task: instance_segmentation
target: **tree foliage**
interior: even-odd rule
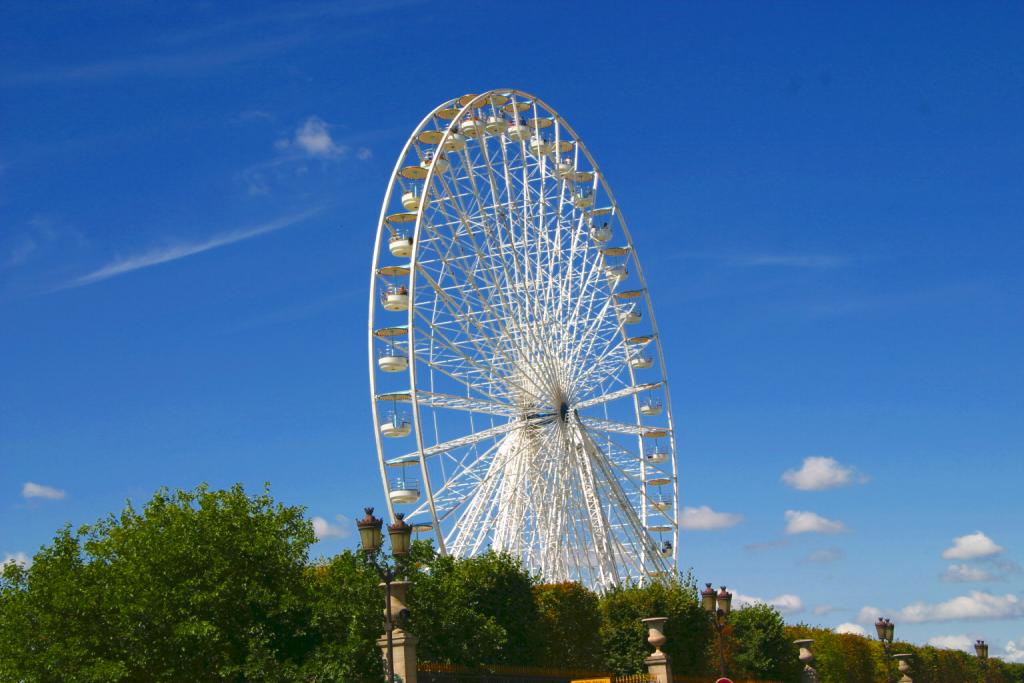
[[[0,672],[29,681],[74,681],[289,680],[311,647],[309,596],[305,579],[307,551],[315,537],[300,508],[275,505],[268,494],[248,497],[239,485],[227,491],[210,491],[204,486],[192,492],[157,492],[140,513],[130,504],[119,514],[73,532],[66,527],[36,555],[30,571],[6,571],[0,606]]]
[[[731,649],[732,671],[737,676],[755,679],[768,679],[782,681],[797,681],[799,676],[798,652],[788,635],[781,615],[773,606],[763,603],[754,603],[731,613],[729,620],[733,645]]]
[[[513,665],[532,665],[540,655],[541,647],[537,627],[539,619],[533,596],[533,580],[523,569],[519,561],[504,553],[487,552],[476,557],[461,559],[439,555],[426,544],[417,544],[414,554],[413,589],[409,596],[410,630],[419,637],[418,656],[425,661],[475,666],[490,664]]]
[[[377,574],[364,557],[348,551],[311,564],[307,556],[315,535],[301,508],[275,504],[267,491],[250,496],[239,486],[216,492],[202,486],[193,491],[158,491],[140,512],[129,503],[122,512],[76,530],[62,528],[27,569],[8,563],[0,574],[0,681],[91,683],[161,681],[316,681],[381,680],[384,665],[376,642],[383,629],[383,598]],[[419,660],[486,668],[493,665],[548,666],[636,674],[651,650],[641,618],[667,616],[665,648],[678,675],[704,675],[718,670],[713,627],[700,606],[692,574],[642,586],[622,585],[599,596],[578,583],[539,585],[513,556],[492,552],[466,559],[439,556],[428,543],[418,543],[400,571],[411,579],[409,630],[419,638]],[[801,625],[785,627],[777,610],[758,604],[732,613],[727,640],[731,671],[734,675],[794,681],[799,669],[792,640],[812,637],[820,679],[826,683],[888,683],[892,670],[877,640]],[[970,654],[897,642],[892,651],[912,653],[914,683],[959,683],[981,679],[980,663]],[[988,683],[1024,683],[1024,666],[990,659],[987,674]]]
[[[541,644],[541,654],[538,660],[540,666],[556,668],[568,665],[578,669],[599,669],[603,664],[600,632],[601,622],[598,596],[578,582],[553,583],[534,586],[534,595],[539,617],[538,631]]]
[[[702,675],[708,670],[707,653],[713,634],[708,618],[699,605],[696,584],[692,575],[682,576],[677,575],[663,582],[654,582],[644,586],[628,585],[613,588],[600,598],[601,636],[605,667],[618,674],[633,674],[644,670],[643,660],[652,652],[646,641],[647,633],[640,620],[652,616],[665,616],[667,642],[663,649],[672,657],[674,673],[681,675]]]

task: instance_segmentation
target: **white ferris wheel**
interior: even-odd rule
[[[626,223],[605,178],[581,140],[561,116],[540,99],[518,90],[494,90],[445,101],[420,122],[403,148],[385,194],[374,250],[369,307],[370,388],[379,466],[391,517],[401,513],[417,532],[431,537],[441,553],[469,556],[491,549],[510,552],[546,581],[578,580],[599,590],[626,580],[643,581],[674,571],[678,544],[678,493],[673,426],[662,348],[646,283]]]

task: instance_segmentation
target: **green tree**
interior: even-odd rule
[[[301,681],[324,682],[366,680],[380,680],[384,674],[383,658],[375,640],[382,634],[384,601],[377,574],[362,558],[348,550],[329,559],[315,564],[308,569],[307,576],[310,584],[311,614],[310,631],[316,635],[316,645],[303,665]]]
[[[410,630],[419,637],[418,658],[423,661],[479,666],[493,664],[516,665],[534,665],[541,649],[537,627],[539,619],[532,591],[534,582],[518,560],[504,553],[487,552],[476,557],[460,558],[438,555],[428,545],[417,543],[414,547],[411,574],[414,584],[409,594]]]
[[[306,573],[307,552],[315,537],[300,508],[275,504],[267,492],[250,498],[239,485],[227,491],[211,491],[203,485],[194,491],[157,492],[140,513],[130,504],[120,513],[75,531],[64,527],[35,557],[30,570],[7,567],[0,589],[0,670],[3,680],[46,681],[137,681],[290,680],[317,639],[309,630],[310,610]]]
[[[681,675],[701,675],[707,672],[708,664],[706,655],[713,635],[709,620],[698,603],[696,583],[691,574],[679,575],[643,586],[629,585],[614,587],[600,598],[599,605],[602,620],[601,635],[605,666],[617,674],[634,674],[644,670],[643,660],[652,652],[646,641],[647,634],[640,620],[651,616],[664,616],[668,618],[666,625],[667,642],[663,649],[672,657],[674,673]]]
[[[786,632],[785,625],[781,615],[773,606],[763,603],[756,603],[732,612],[729,618],[731,634],[732,673],[738,676],[786,681],[796,681],[799,676],[797,650]]]
[[[540,637],[542,651],[537,664],[548,667],[566,667],[576,669],[596,669],[602,666],[602,654],[600,634],[601,620],[597,595],[578,582],[565,582],[554,584],[540,584],[534,587],[534,595],[539,615],[538,633]]]

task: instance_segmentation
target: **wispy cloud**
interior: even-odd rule
[[[41,498],[55,500],[65,499],[67,493],[63,490],[29,481],[24,483],[22,490],[22,496],[27,499],[34,498]]]
[[[75,288],[92,284],[138,270],[177,260],[273,232],[296,225],[320,212],[323,208],[319,207],[283,217],[265,224],[239,229],[217,235],[202,241],[186,243],[156,248],[134,255],[118,258],[96,270],[56,288],[57,290]]]
[[[953,583],[974,582],[990,581],[996,578],[989,572],[982,568],[971,566],[967,564],[951,564],[940,577],[941,581]]]
[[[161,76],[188,76],[199,72],[253,60],[284,50],[303,41],[302,34],[287,37],[220,48],[182,52],[144,55],[101,61],[79,65],[55,66],[0,75],[0,85],[12,86],[108,80],[140,76],[146,77]]]
[[[827,564],[839,561],[845,557],[844,552],[839,548],[830,548],[820,549],[813,552],[804,560],[805,563],[816,564]]]
[[[683,258],[718,261],[728,266],[746,268],[788,268],[822,270],[828,270],[837,268],[847,265],[850,261],[849,257],[825,253],[780,252],[769,251],[765,252],[686,252],[682,254]]]

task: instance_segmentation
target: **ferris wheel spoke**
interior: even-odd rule
[[[662,386],[662,382],[654,382],[625,387],[621,389],[596,396],[585,400],[579,401],[574,404],[577,410],[593,407],[617,400],[621,398],[630,397],[642,392],[655,390]]]
[[[514,430],[518,430],[532,425],[541,424],[552,419],[548,416],[542,416],[534,418],[517,419],[471,434],[453,439],[426,447],[422,451],[423,457],[430,457],[475,443],[500,436]],[[418,461],[421,451],[417,451],[388,460],[387,464],[399,464]]]
[[[600,449],[589,436],[585,429],[581,428],[579,432],[586,449],[595,467],[602,475],[601,479],[609,494],[611,499],[618,502],[618,506],[613,508],[621,519],[619,520],[628,531],[630,537],[636,539],[643,547],[651,544],[643,542],[650,537],[640,518],[628,501],[618,481],[608,467],[608,461],[603,455]],[[664,566],[663,558],[657,557],[651,557],[654,563]],[[637,558],[629,556],[631,561]],[[641,559],[640,567],[645,563]]]
[[[507,403],[494,401],[490,401],[421,390],[417,390],[416,395],[417,400],[423,405],[435,408],[442,408],[479,413],[497,416],[512,417],[518,415],[515,407]]]
[[[589,416],[580,415],[579,419],[582,424],[588,428],[603,432],[608,432],[639,436],[649,433],[653,429],[649,426],[623,423],[622,422]]]

